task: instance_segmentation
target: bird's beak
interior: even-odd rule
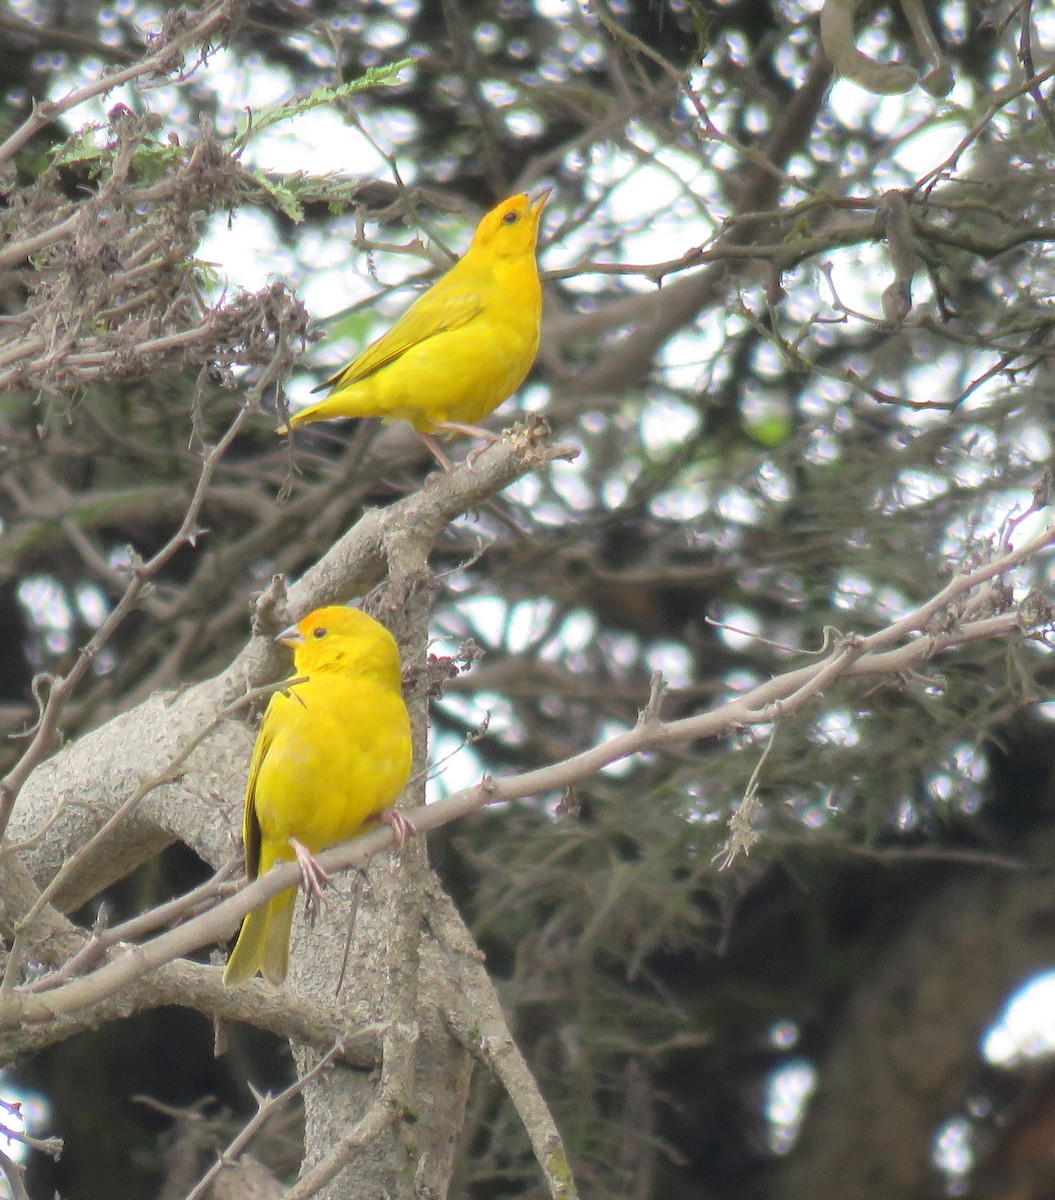
[[[533,215],[538,219],[543,209],[551,196],[552,188],[546,187],[537,192],[532,202],[531,206]]]
[[[297,625],[294,624],[283,630],[275,636],[274,641],[277,643],[294,648],[304,643],[304,638]]]

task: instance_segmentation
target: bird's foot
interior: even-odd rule
[[[310,924],[314,925],[321,909],[323,889],[331,881],[328,874],[310,851],[295,838],[289,837],[289,843],[294,851],[300,871],[302,885],[305,895],[305,912]]]
[[[379,815],[379,821],[389,825],[393,831],[395,849],[397,853],[401,851],[408,836],[415,836],[419,832],[413,821],[397,809],[391,808],[386,810]]]
[[[437,422],[436,429],[467,435],[485,443],[485,445],[475,447],[468,452],[465,461],[466,465],[471,468],[486,449],[502,440],[502,435],[474,425],[451,421]]]

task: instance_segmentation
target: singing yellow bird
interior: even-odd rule
[[[275,639],[294,649],[294,678],[305,677],[272,695],[261,724],[250,765],[243,820],[246,872],[250,881],[267,872],[276,861],[298,859],[307,895],[317,895],[327,877],[313,855],[384,820],[392,821],[400,841],[410,824],[405,817],[387,811],[401,793],[409,774],[412,749],[409,716],[401,694],[401,671],[397,645],[386,628],[359,610],[333,605],[313,611]],[[286,977],[296,888],[288,888],[246,915],[222,979],[227,987],[248,980],[259,971],[272,983],[281,984]]]
[[[487,213],[479,223],[467,253],[409,307],[392,328],[317,389],[331,388],[328,397],[290,416],[290,427],[329,418],[366,416],[409,420],[445,470],[451,465],[431,434],[461,432],[493,442],[499,439],[476,425],[514,392],[530,370],[538,349],[542,302],[535,247],[542,213],[550,192],[546,189],[533,201],[525,194],[515,194]]]

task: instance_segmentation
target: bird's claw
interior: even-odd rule
[[[379,820],[392,828],[393,832],[395,849],[397,853],[401,851],[408,836],[416,836],[419,832],[413,821],[400,811],[393,808],[386,810],[380,815]]]
[[[301,882],[305,896],[305,912],[310,925],[314,925],[321,910],[323,890],[330,881],[330,876],[307,848],[296,839],[291,837],[289,842],[294,851],[301,876]]]

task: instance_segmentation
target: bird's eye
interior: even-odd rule
[[[502,218],[503,223],[510,225],[516,223],[519,219],[519,214],[515,211],[507,211]]]
[[[321,626],[314,628],[312,636],[317,639],[320,639],[326,636],[327,632],[326,628]]]

